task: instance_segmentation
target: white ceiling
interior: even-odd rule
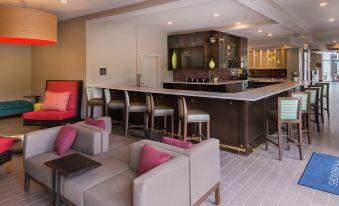
[[[105,10],[112,9],[120,7],[145,1],[146,0],[69,0],[69,3],[65,4],[59,2],[59,0],[22,0],[22,6],[30,8],[44,10],[50,12],[58,16],[58,21],[61,21],[89,14],[94,13]],[[0,0],[0,5],[4,5],[19,6],[19,0]]]
[[[133,21],[137,24],[141,24],[148,25],[160,30],[171,33],[183,32],[193,30],[214,29],[249,38],[251,40],[266,40],[268,42],[277,38],[283,38],[295,36],[302,36],[312,45],[320,45],[320,43],[330,43],[334,40],[339,41],[339,0],[322,0],[329,4],[323,8],[319,6],[320,0],[178,0],[173,2],[167,3],[154,7],[103,18],[102,21]],[[63,4],[58,0],[23,0],[23,7],[35,8],[48,11],[57,15],[60,21],[101,11],[120,7],[137,3],[144,2],[144,0],[72,0],[67,4]],[[18,0],[0,0],[0,5],[18,5]],[[328,22],[328,17],[332,17],[337,20],[333,22]],[[218,18],[213,17],[213,13],[219,13]],[[167,25],[167,21],[172,21],[174,25]],[[273,33],[272,37],[268,37],[267,33]],[[257,33],[259,29],[263,30],[263,33]],[[241,22],[241,25],[236,25],[235,22]]]

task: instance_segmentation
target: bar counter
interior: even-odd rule
[[[219,139],[221,148],[230,151],[245,155],[250,155],[257,146],[264,142],[264,117],[265,111],[277,108],[277,96],[286,96],[288,91],[298,88],[305,84],[302,82],[298,82],[285,81],[272,85],[254,89],[249,89],[245,91],[236,93],[224,93],[168,89],[164,89],[141,87],[119,86],[100,84],[92,85],[98,88],[106,88],[112,91],[113,98],[122,98],[121,93],[125,90],[130,92],[131,101],[144,101],[144,93],[153,93],[156,104],[161,104],[169,106],[175,109],[175,130],[177,127],[177,96],[186,96],[188,109],[197,109],[202,110],[210,114],[211,120],[211,137]],[[189,127],[189,134],[198,134],[197,129],[195,125]],[[159,119],[156,125],[162,125]],[[139,117],[139,123],[142,123],[142,119],[143,118]],[[117,93],[120,93],[120,95],[113,96]]]

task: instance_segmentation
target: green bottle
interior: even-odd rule
[[[215,67],[215,63],[212,58],[209,63],[209,65],[210,69],[214,69]]]
[[[177,56],[175,50],[174,51],[172,57],[172,67],[174,71],[177,67]]]

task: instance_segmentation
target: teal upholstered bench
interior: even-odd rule
[[[22,114],[22,113],[29,112],[33,110],[33,103],[27,101],[21,100],[16,100],[14,101],[10,101],[0,102],[0,117]]]

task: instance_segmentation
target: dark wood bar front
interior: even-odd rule
[[[196,91],[161,89],[133,87],[96,86],[98,87],[111,89],[112,98],[123,98],[122,91],[127,90],[130,94],[131,101],[144,101],[145,93],[152,93],[156,104],[166,105],[175,109],[175,133],[177,133],[178,123],[178,96],[183,96],[186,98],[188,109],[197,109],[205,111],[210,115],[211,121],[210,127],[211,137],[219,139],[221,149],[227,150],[247,156],[252,153],[254,149],[264,142],[264,134],[265,130],[264,115],[266,110],[276,109],[276,104],[277,96],[286,96],[289,90],[293,90],[299,87],[302,83],[294,83],[281,83],[263,88],[253,89],[246,91],[233,94],[224,93],[223,96],[215,92],[200,92],[200,96]],[[198,125],[191,124],[188,129],[188,135],[193,136],[198,134]],[[143,116],[140,114],[131,116],[131,122],[139,124],[143,122]],[[155,126],[161,129],[164,121],[158,118],[155,122]],[[113,119],[121,118],[121,114],[115,113],[111,113]],[[203,126],[203,133],[207,129]],[[238,93],[243,93],[243,97]],[[258,93],[257,96],[252,93]]]

